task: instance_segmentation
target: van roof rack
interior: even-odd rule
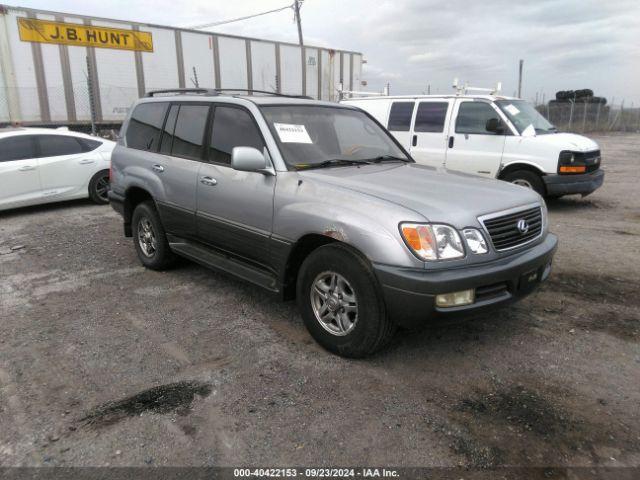
[[[166,89],[149,91],[145,93],[145,97],[153,97],[161,95],[171,95],[169,94],[182,95],[193,94],[215,96],[223,92],[245,92],[251,94],[256,94],[254,93],[281,97],[307,99],[313,99],[312,97],[304,95],[287,94],[262,90],[239,88],[216,88],[212,89],[208,88],[177,88],[173,89]]]

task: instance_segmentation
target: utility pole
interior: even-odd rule
[[[300,11],[300,0],[294,0],[294,7],[295,17],[297,24],[299,42],[301,53],[302,81],[302,94],[306,96],[306,54],[303,39]]]
[[[522,84],[523,65],[524,61],[523,59],[520,59],[519,64],[519,70],[518,89],[518,98],[521,98]]]

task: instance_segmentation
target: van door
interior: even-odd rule
[[[411,143],[411,126],[415,104],[415,100],[399,100],[391,102],[387,124],[387,128],[392,134],[401,144],[407,151],[410,149]]]
[[[483,100],[465,99],[458,99],[455,103],[453,116],[449,126],[449,132],[445,163],[447,170],[458,171],[486,177],[495,178],[499,171],[506,138],[505,133],[499,134],[487,131],[486,127],[487,121],[493,118],[503,121],[501,115],[491,103]]]
[[[447,132],[444,126],[448,125],[451,113],[453,101],[445,99],[430,99],[419,101],[414,119],[411,140],[410,152],[412,157],[419,163],[436,167],[442,167],[445,163],[445,159],[447,144]]]

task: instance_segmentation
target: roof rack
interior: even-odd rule
[[[159,95],[172,94],[181,95],[190,94],[194,94],[216,96],[223,92],[245,92],[251,94],[257,93],[262,94],[282,97],[306,99],[313,99],[313,97],[304,95],[286,94],[276,92],[260,90],[240,88],[216,88],[212,89],[206,88],[176,88],[174,89],[167,89],[150,91],[145,93],[145,97],[154,97]]]
[[[176,88],[174,89],[168,89],[156,90],[150,91],[145,93],[145,97],[153,97],[162,94],[175,94],[179,95],[184,94],[191,94],[212,95],[216,95],[218,94],[215,89],[197,88]]]

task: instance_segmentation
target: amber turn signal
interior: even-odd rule
[[[585,173],[586,171],[586,166],[560,166],[559,171],[561,173]]]

